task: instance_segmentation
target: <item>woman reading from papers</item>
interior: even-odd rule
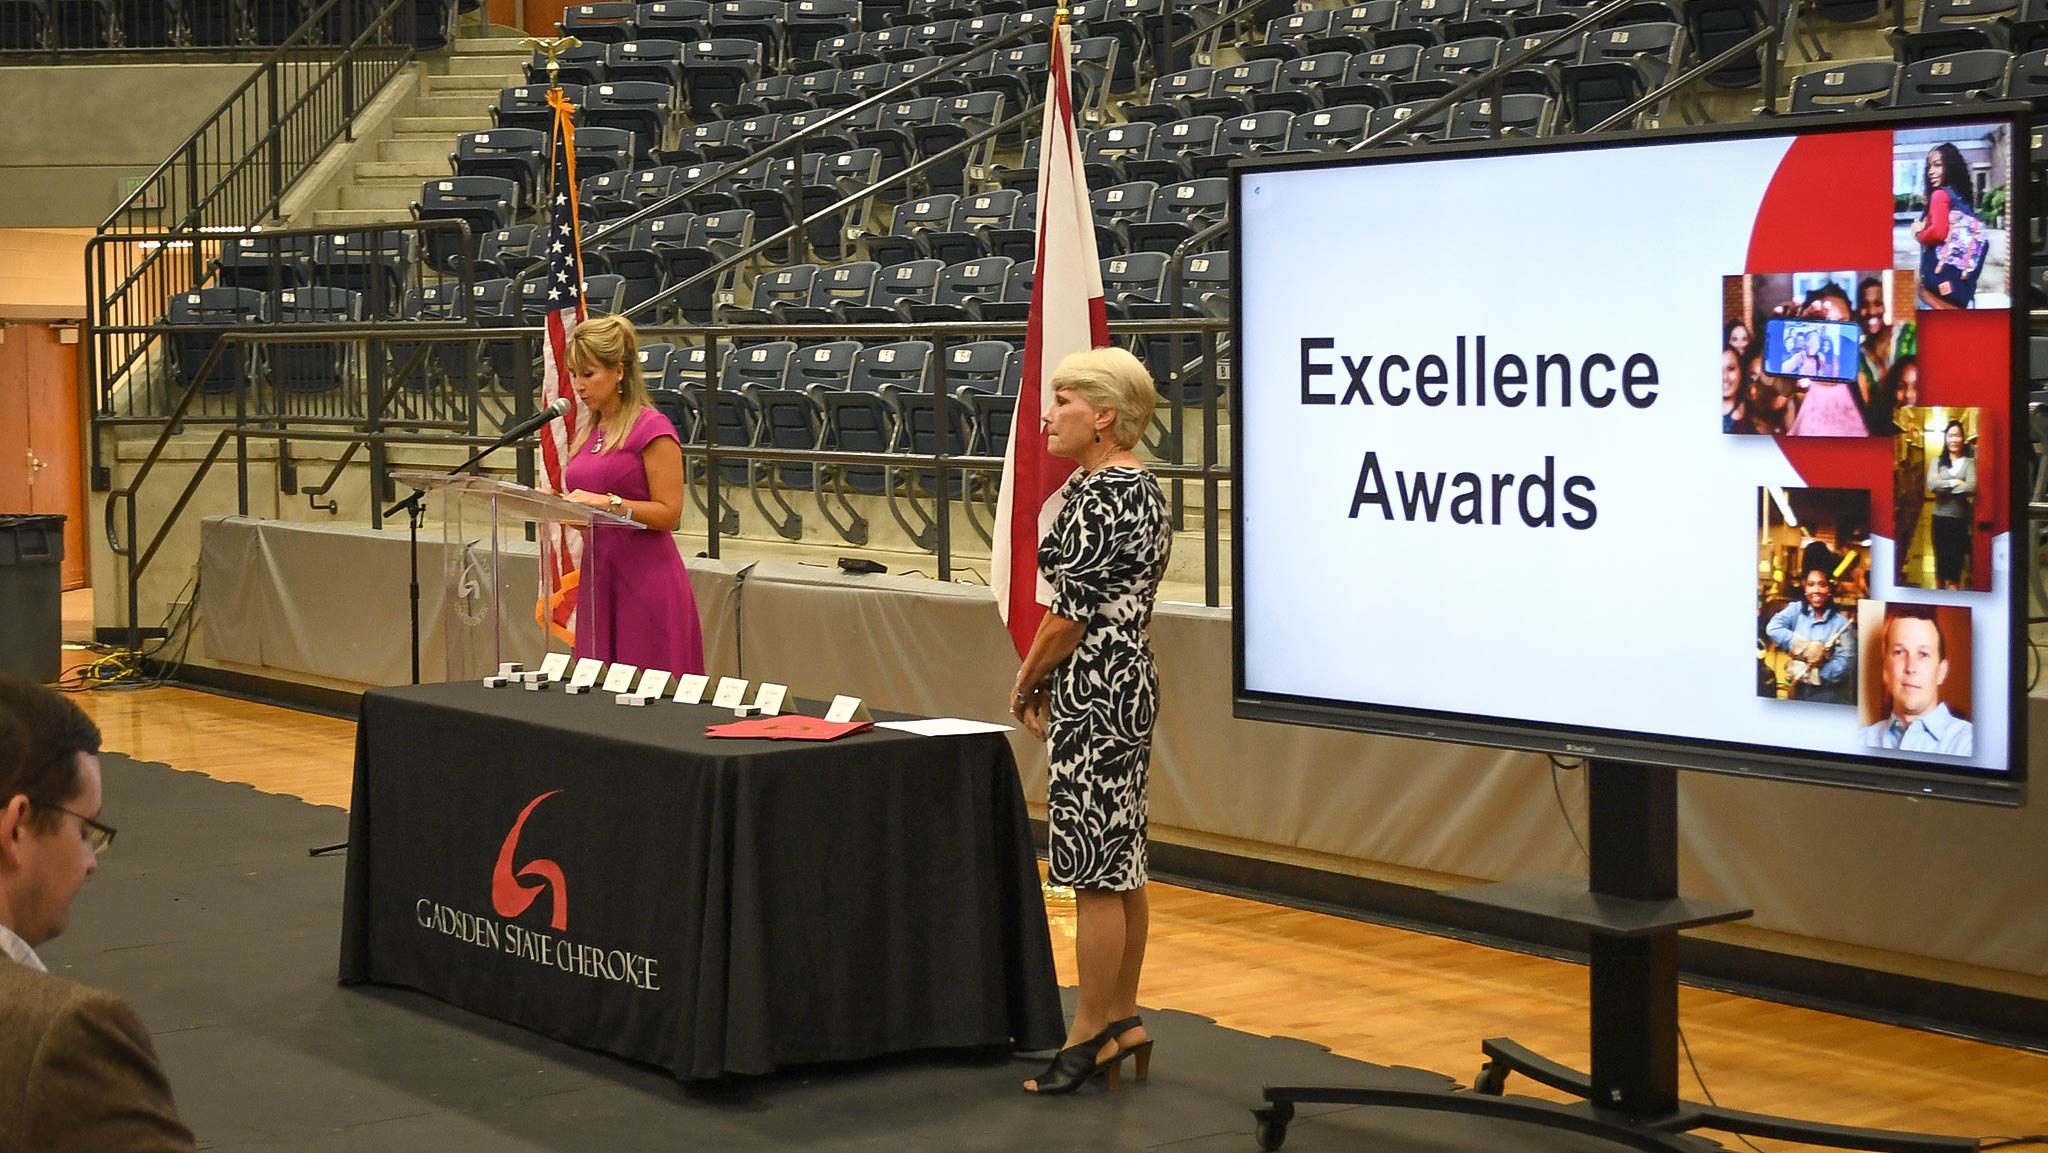
[[[673,535],[680,522],[684,498],[684,473],[679,438],[671,422],[653,407],[642,374],[634,326],[619,316],[602,316],[580,322],[567,341],[565,356],[574,389],[587,410],[565,471],[569,501],[630,517],[646,529],[603,524],[594,530],[584,552],[577,604],[574,655],[682,674],[705,672],[701,627],[689,579]]]
[[[1049,452],[1080,465],[1066,489],[1066,502],[1040,548],[1039,567],[1053,589],[1052,603],[1022,664],[1013,694],[1012,711],[1037,737],[1050,737],[1050,882],[1076,889],[1079,1002],[1065,1049],[1026,1089],[1043,1093],[1069,1093],[1103,1071],[1113,1087],[1123,1058],[1135,1056],[1139,1080],[1147,1076],[1152,1043],[1136,1012],[1137,989],[1147,942],[1146,775],[1158,705],[1157,677],[1146,631],[1171,544],[1166,503],[1156,479],[1131,451],[1152,418],[1157,392],[1142,362],[1121,348],[1104,348],[1069,356],[1058,365],[1051,380],[1053,401],[1043,423]]]

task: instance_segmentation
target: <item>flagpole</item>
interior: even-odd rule
[[[561,85],[559,56],[583,45],[577,36],[527,37],[522,44],[546,57],[547,101],[555,114],[549,141],[547,207],[548,273],[544,285],[546,310],[541,341],[542,380],[538,390],[543,398],[567,400],[571,406],[568,419],[546,429],[542,440],[543,492],[567,492],[566,471],[583,417],[568,381],[564,358],[568,336],[586,316],[581,291],[584,281],[575,168],[573,107]],[[573,646],[575,604],[580,586],[582,539],[565,530],[558,530],[551,549],[543,547],[542,593],[535,612],[549,648],[556,639]]]
[[[1042,896],[1049,909],[1049,914],[1055,915],[1062,920],[1076,909],[1076,892],[1071,886],[1054,884],[1048,876],[1041,885]],[[1061,48],[1064,54],[1068,43],[1059,33],[1069,26],[1070,18],[1068,0],[1059,0],[1056,10],[1052,35],[1053,43]],[[1051,115],[1053,107],[1052,94],[1048,89],[1047,115]],[[1063,66],[1053,75],[1063,75],[1065,71]]]

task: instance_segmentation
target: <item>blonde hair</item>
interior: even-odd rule
[[[613,452],[623,443],[644,408],[650,407],[652,402],[644,378],[639,355],[637,333],[631,322],[616,314],[588,318],[577,325],[566,342],[565,361],[573,369],[616,368],[621,370],[619,406],[609,419],[591,422],[580,430],[572,452],[580,452],[595,432],[602,430],[605,442],[601,452]]]
[[[1069,391],[1097,410],[1112,410],[1117,414],[1108,430],[1112,439],[1124,449],[1135,447],[1149,423],[1159,399],[1154,383],[1143,362],[1123,348],[1111,346],[1068,355],[1057,364],[1050,384],[1054,391]]]

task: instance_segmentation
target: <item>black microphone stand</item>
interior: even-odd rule
[[[420,615],[420,591],[418,565],[418,540],[420,526],[425,514],[424,503],[425,489],[415,488],[411,494],[394,504],[383,515],[388,519],[403,511],[407,514],[409,546],[409,588],[411,684],[421,684],[420,661],[421,632]],[[529,428],[518,428],[472,454],[464,461],[442,475],[455,476],[473,469],[487,455],[531,435],[563,414],[557,413]],[[348,849],[348,841],[309,848],[309,856],[321,856]]]

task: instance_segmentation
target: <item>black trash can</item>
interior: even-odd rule
[[[65,516],[49,514],[0,514],[0,672],[40,682],[56,681],[61,672],[61,569]]]

